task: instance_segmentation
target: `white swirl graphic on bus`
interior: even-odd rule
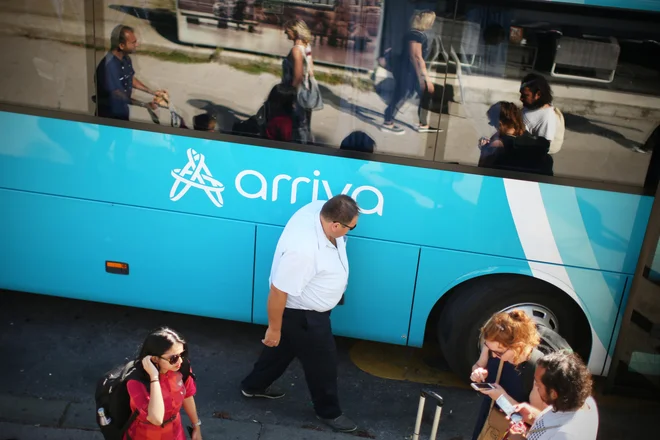
[[[170,173],[175,180],[170,192],[170,200],[177,201],[183,197],[191,187],[202,189],[217,208],[223,206],[223,199],[221,193],[224,189],[224,185],[217,180],[213,178],[211,173],[205,163],[205,156],[197,152],[193,149],[187,149],[188,162],[183,169],[175,169]],[[180,184],[184,184],[183,188],[177,193]]]

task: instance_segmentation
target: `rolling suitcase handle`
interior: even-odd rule
[[[421,391],[417,415],[413,436],[411,440],[419,440],[422,419],[426,398],[433,398],[436,402],[436,406],[430,439],[431,440],[435,440],[437,435],[443,403],[443,398],[435,392],[427,389],[422,389]]]

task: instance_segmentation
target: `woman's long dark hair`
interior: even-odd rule
[[[185,352],[188,352],[187,344],[183,336],[174,330],[168,327],[161,327],[152,331],[151,331],[144,341],[135,360],[135,367],[146,374],[142,365],[142,359],[147,356],[161,356],[167,352],[176,343],[181,343]]]
[[[513,103],[504,101],[500,101],[490,107],[487,112],[487,116],[491,122],[499,130],[500,127],[509,128],[513,128],[515,136],[521,136],[525,131],[525,127],[522,116],[521,110]]]

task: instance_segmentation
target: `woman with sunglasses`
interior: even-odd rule
[[[151,332],[146,338],[141,348],[136,366],[144,370],[149,379],[149,385],[137,380],[128,380],[127,387],[130,398],[131,412],[138,411],[138,415],[125,434],[124,440],[185,440],[186,438],[179,411],[183,408],[193,424],[192,440],[201,440],[201,422],[198,417],[194,398],[196,387],[193,375],[188,375],[184,384],[181,371],[182,367],[189,368],[189,364],[185,359],[187,352],[187,344],[180,334],[169,328],[164,327]]]
[[[495,389],[479,391],[486,396],[482,403],[473,435],[473,440],[478,438],[486,420],[491,406],[491,402],[503,395],[514,405],[525,402],[529,403],[541,411],[545,406],[534,391],[534,374],[536,361],[542,357],[543,353],[537,349],[541,341],[538,331],[534,322],[524,311],[518,310],[508,312],[497,313],[491,317],[481,329],[482,352],[479,360],[473,365],[470,379],[474,382],[487,382],[492,384]],[[495,384],[500,363],[503,364],[499,382]]]

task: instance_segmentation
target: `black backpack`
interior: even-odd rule
[[[142,368],[135,368],[141,361],[130,361],[107,372],[97,383],[95,395],[96,410],[103,408],[105,417],[111,421],[107,424],[103,424],[97,412],[96,419],[105,440],[122,440],[125,433],[138,415],[138,411],[131,412],[130,405],[130,399],[126,385],[129,380],[137,380],[145,384],[148,391],[150,386],[150,378]],[[191,371],[189,359],[184,358],[180,370],[182,374],[184,385],[189,376],[195,377]]]

